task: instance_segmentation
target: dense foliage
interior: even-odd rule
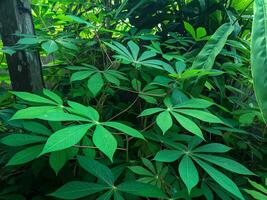
[[[9,200],[82,199],[114,200],[157,199],[223,199],[248,199],[267,200],[267,147],[266,142],[267,94],[266,90],[267,84],[266,0],[255,0],[253,10],[253,0],[106,0],[101,1],[77,0],[32,0],[32,13],[37,35],[20,35],[21,38],[15,46],[2,48],[0,63],[1,68],[0,115],[1,148],[0,171],[0,199]],[[32,93],[10,90],[4,53],[12,55],[15,51],[28,51],[39,50],[41,55],[46,89]]]

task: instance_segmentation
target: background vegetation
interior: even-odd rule
[[[157,199],[223,199],[252,199],[263,200],[267,199],[267,163],[266,126],[267,110],[266,83],[267,78],[266,17],[266,0],[171,0],[105,0],[101,1],[77,0],[32,0],[32,13],[36,35],[18,35],[20,39],[15,46],[2,48],[0,55],[1,78],[0,105],[1,156],[0,161],[0,199],[9,200],[82,199],[114,200]],[[19,51],[40,51],[44,81],[47,89],[33,93],[18,91],[11,91],[5,55],[11,55]]]

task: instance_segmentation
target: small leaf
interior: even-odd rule
[[[139,138],[144,140],[145,139],[142,134],[138,131],[128,126],[118,122],[106,122],[101,124],[103,124],[103,125],[111,127],[129,135],[133,137]]]
[[[104,85],[104,82],[101,74],[99,73],[95,73],[94,75],[90,77],[87,83],[88,90],[89,89],[92,93],[94,98],[97,94],[98,94]]]
[[[172,114],[175,118],[180,124],[183,127],[190,132],[198,136],[203,139],[204,139],[202,132],[198,126],[191,120],[177,113],[173,112],[172,113]]]
[[[197,170],[191,158],[187,155],[185,155],[182,159],[179,165],[179,173],[181,178],[185,184],[188,190],[189,195],[191,191],[198,183],[199,181],[199,175]]]
[[[82,124],[84,125],[79,125],[71,126],[67,127],[56,132],[49,137],[41,154],[42,155],[50,152],[57,151],[61,150],[66,149],[78,143],[87,132],[93,125],[94,124]]]
[[[15,147],[22,146],[30,144],[45,142],[48,139],[45,137],[32,135],[26,134],[12,134],[0,139],[1,143],[6,145]]]
[[[214,103],[206,100],[197,98],[192,98],[194,99],[190,99],[174,106],[174,108],[192,108],[205,109],[213,105],[214,105]]]
[[[173,162],[179,159],[183,154],[181,151],[173,150],[162,150],[158,152],[155,157],[154,160],[161,162]]]
[[[101,125],[97,125],[95,130],[93,134],[93,142],[99,150],[103,152],[112,162],[113,160],[113,156],[117,148],[117,142],[113,135],[106,129],[102,126]]]
[[[7,166],[16,165],[18,165],[30,162],[31,161],[38,157],[38,156],[42,150],[43,149],[43,145],[37,145],[35,146],[29,147],[16,153],[12,158],[8,161]]]
[[[213,167],[206,163],[198,159],[194,158],[194,159],[206,172],[208,174],[222,187],[227,191],[243,200],[244,200],[244,198],[236,184],[229,178],[219,171]]]
[[[193,26],[187,22],[185,20],[184,22],[184,26],[187,32],[195,39],[196,39],[196,34]]]
[[[42,43],[41,47],[42,45],[42,47],[46,52],[46,53],[50,54],[56,52],[59,48],[56,42],[52,40],[48,40],[47,42]]]
[[[101,191],[109,189],[105,186],[98,184],[85,182],[79,181],[73,181],[68,183],[67,183],[58,189],[54,192],[48,195],[51,196],[62,199],[77,199],[88,196],[89,195],[94,194]]]
[[[127,193],[138,196],[149,198],[166,198],[166,196],[160,189],[155,186],[148,184],[143,183],[135,181],[128,181],[130,182],[125,182],[121,184],[117,187],[119,191]]]
[[[161,113],[157,116],[156,121],[157,125],[159,126],[163,133],[164,134],[172,127],[173,123],[171,116],[169,112],[170,111],[165,111]]]
[[[107,184],[111,186],[115,185],[114,184],[115,179],[114,176],[111,171],[108,167],[95,160],[93,160],[83,156],[84,157],[79,156],[78,159],[80,166],[84,169],[91,174],[95,176]]]

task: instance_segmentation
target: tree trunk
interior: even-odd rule
[[[31,13],[31,9],[30,4],[28,0],[0,0],[0,31],[2,39],[4,46],[12,46],[16,44],[20,37],[13,35],[16,34],[27,34],[34,35],[34,27]],[[22,91],[35,91],[39,90],[43,88],[43,82],[41,64],[39,53],[35,52],[19,51],[11,56],[6,54],[9,72],[13,90]]]

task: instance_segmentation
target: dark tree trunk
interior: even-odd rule
[[[22,34],[34,34],[34,27],[32,19],[30,4],[28,0],[0,0],[0,31],[2,39],[4,46],[12,46],[16,44],[20,37],[14,36],[15,33]],[[9,72],[12,84],[12,89],[20,91],[35,91],[39,90],[43,88],[43,82],[41,64],[39,53],[37,52],[18,51],[11,56],[6,54]]]

